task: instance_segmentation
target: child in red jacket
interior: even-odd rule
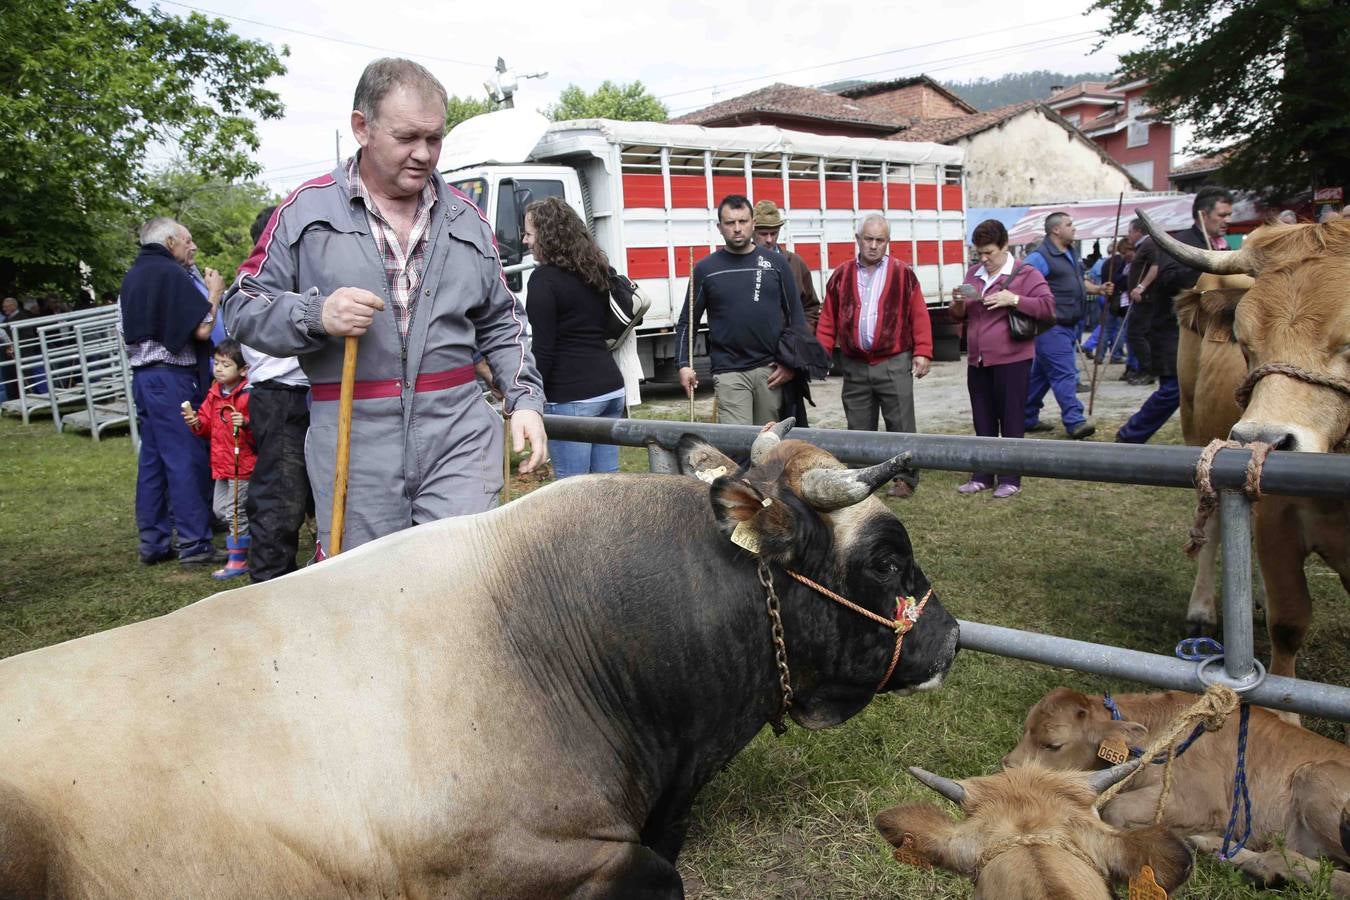
[[[224,568],[213,573],[213,578],[222,579],[247,574],[248,523],[244,510],[249,480],[255,464],[256,453],[249,425],[248,406],[250,391],[246,376],[247,369],[239,343],[226,338],[216,346],[213,355],[214,382],[199,410],[194,413],[189,403],[184,402],[182,412],[185,422],[194,433],[209,440],[211,477],[215,480],[213,507],[216,516],[230,524],[231,534],[227,541],[229,560]]]

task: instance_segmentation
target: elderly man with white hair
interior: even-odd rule
[[[210,351],[209,338],[223,288],[221,276],[210,268],[205,273],[207,296],[203,296],[185,267],[197,249],[187,228],[171,218],[159,217],[148,221],[140,232],[140,252],[121,285],[119,304],[121,330],[128,351],[140,441],[135,509],[141,562],[149,566],[173,557],[172,532],[177,531],[177,556],[182,565],[209,565],[217,561],[210,522],[210,481],[206,445],[189,431],[179,412],[184,402],[197,406],[204,393],[202,360]]]
[[[875,213],[864,217],[856,232],[859,254],[836,268],[829,279],[817,327],[817,339],[831,353],[837,343],[842,353],[844,381],[841,396],[849,430],[877,431],[879,413],[888,432],[917,432],[913,398],[913,379],[927,375],[932,357],[932,331],[926,305],[916,274],[910,266],[890,254],[890,226],[884,216]],[[917,487],[917,473],[902,475],[887,491],[888,496],[907,499]]]

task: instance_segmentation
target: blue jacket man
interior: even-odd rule
[[[1040,412],[1047,391],[1053,391],[1065,430],[1074,439],[1087,438],[1095,432],[1095,427],[1086,417],[1081,403],[1075,394],[1078,378],[1075,356],[1078,334],[1087,311],[1087,295],[1111,294],[1112,285],[1091,285],[1085,281],[1079,257],[1073,247],[1075,227],[1068,213],[1054,212],[1045,219],[1045,239],[1026,259],[1026,263],[1036,268],[1045,278],[1055,299],[1056,325],[1035,339],[1036,351],[1029,380],[1026,413],[1026,428],[1028,432],[1050,431],[1052,426],[1040,423]]]
[[[206,445],[189,431],[179,411],[183,403],[199,404],[203,390],[200,374],[202,357],[209,354],[209,338],[223,284],[217,272],[207,270],[207,293],[204,297],[185,268],[196,248],[187,229],[170,218],[155,218],[141,229],[139,255],[123,279],[119,299],[120,324],[132,371],[132,387],[140,439],[135,507],[142,563],[150,565],[172,558],[171,533],[177,530],[179,562],[185,565],[210,564],[216,561],[210,522],[210,481]]]

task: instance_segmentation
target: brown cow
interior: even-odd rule
[[[1247,363],[1233,337],[1233,309],[1254,281],[1246,275],[1221,276],[1203,273],[1195,285],[1177,296],[1174,306],[1179,324],[1177,359],[1181,427],[1184,441],[1189,445],[1204,447],[1215,439],[1225,440],[1243,413],[1233,396],[1247,374]],[[1187,613],[1192,635],[1213,634],[1217,625],[1215,572],[1217,559],[1219,517],[1215,514],[1205,523],[1205,541],[1197,557],[1197,571]]]
[[[1307,856],[1327,855],[1343,864],[1350,863],[1350,851],[1341,823],[1350,811],[1350,747],[1287,722],[1268,710],[1252,707],[1246,757],[1253,816],[1251,849],[1270,848],[1272,836],[1282,835],[1288,849]],[[1096,770],[1108,765],[1098,757],[1098,749],[1107,739],[1119,739],[1132,748],[1141,748],[1199,699],[1195,695],[1178,691],[1118,695],[1113,698],[1122,718],[1114,721],[1103,699],[1061,687],[1048,692],[1029,712],[1021,741],[1003,760],[1005,767],[1042,766],[1060,770]],[[1173,763],[1173,782],[1163,821],[1181,834],[1216,836],[1225,832],[1231,809],[1239,728],[1234,712],[1225,728],[1202,736]],[[1101,810],[1104,820],[1125,829],[1152,822],[1162,785],[1162,765],[1151,765]]]
[[[1161,248],[1184,264],[1216,275],[1251,275],[1255,282],[1241,299],[1231,297],[1218,308],[1234,312],[1234,335],[1247,361],[1251,400],[1229,436],[1242,442],[1265,441],[1278,449],[1302,452],[1347,452],[1350,448],[1350,222],[1338,221],[1317,225],[1268,225],[1252,233],[1238,252],[1212,251],[1185,245],[1160,229],[1142,213],[1144,223]],[[1291,677],[1311,616],[1311,602],[1304,570],[1305,557],[1317,552],[1337,573],[1350,592],[1350,501],[1268,496],[1255,506],[1254,533],[1268,602],[1267,627],[1272,645],[1271,673]],[[1226,398],[1196,394],[1195,406],[1226,402]]]
[[[1035,765],[956,783],[911,766],[911,775],[962,807],[966,819],[957,821],[931,803],[906,804],[888,809],[877,816],[876,827],[898,851],[897,858],[941,867],[975,880],[975,900],[1107,900],[1115,897],[1109,886],[1137,875],[1145,864],[1153,868],[1157,882],[1170,892],[1189,878],[1193,860],[1188,847],[1161,825],[1122,830],[1103,823],[1092,808],[1098,793],[1130,772],[1131,764],[1091,775],[1061,773]]]

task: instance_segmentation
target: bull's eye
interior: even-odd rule
[[[894,577],[900,573],[900,566],[898,561],[892,557],[884,556],[873,561],[871,568],[876,577],[881,580],[888,580]]]
[[[1043,745],[1043,749],[1050,752],[1057,752],[1062,749],[1063,745],[1062,743],[1047,743]]]

